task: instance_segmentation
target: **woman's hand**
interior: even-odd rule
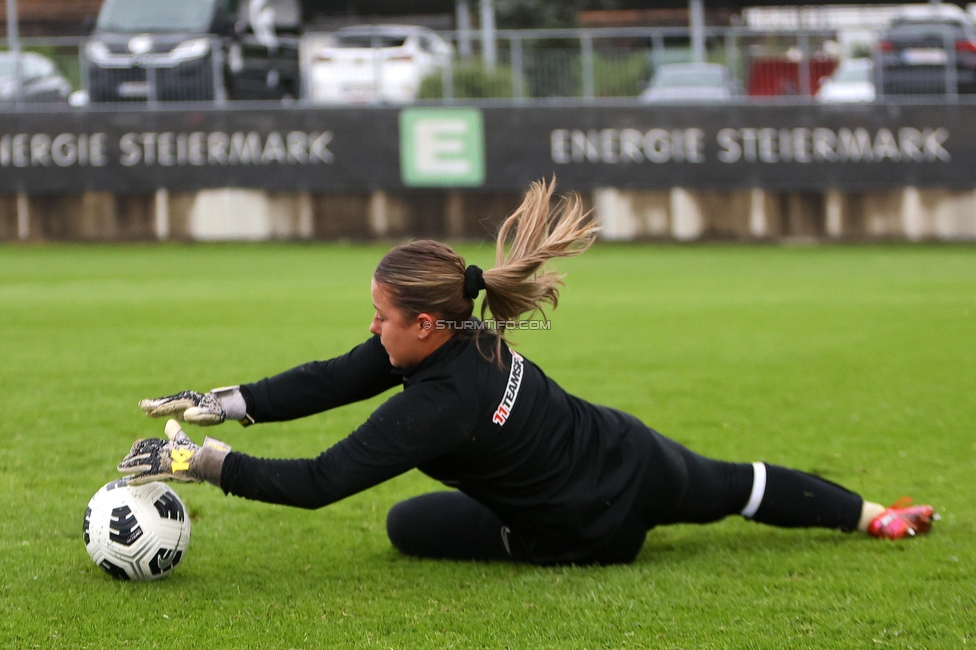
[[[220,424],[229,419],[241,420],[246,414],[246,403],[237,386],[224,388],[218,388],[204,394],[190,390],[167,396],[141,400],[138,405],[150,417],[171,417],[177,420],[203,426],[210,426]]]
[[[175,420],[170,420],[166,423],[165,430],[168,440],[154,438],[138,440],[132,446],[129,452],[119,464],[118,469],[121,473],[132,475],[128,482],[132,486],[155,481],[201,482],[207,481],[219,486],[222,465],[230,447],[220,441],[207,437],[202,447],[193,443]]]

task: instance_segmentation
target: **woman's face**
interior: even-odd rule
[[[448,330],[434,331],[434,318],[428,314],[421,314],[411,319],[401,310],[394,305],[385,286],[377,283],[374,278],[371,283],[371,294],[375,312],[370,328],[371,333],[379,335],[382,344],[390,358],[391,363],[394,367],[407,368],[415,365],[425,358],[451,336]]]

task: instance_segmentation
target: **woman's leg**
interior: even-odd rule
[[[754,463],[753,484],[749,501],[741,514],[755,521],[782,527],[824,527],[850,532],[857,529],[865,501],[858,495],[832,482],[801,471],[762,463]]]
[[[507,547],[508,529],[494,513],[470,497],[460,492],[436,492],[415,497],[397,504],[390,510],[387,519],[387,532],[393,546],[404,554],[427,558],[488,561],[512,559]]]
[[[661,435],[662,457],[681,466],[668,472],[685,480],[684,488],[671,490],[659,480],[651,483],[651,494],[644,494],[652,524],[683,523],[706,523],[719,520],[729,515],[738,514],[755,521],[781,527],[823,527],[850,531],[858,528],[864,502],[860,496],[836,484],[801,471],[763,463],[732,463],[708,459]]]
[[[393,546],[406,555],[436,559],[491,561],[508,560],[540,565],[577,564],[610,564],[629,563],[636,557],[646,536],[646,528],[637,516],[628,518],[614,537],[604,547],[584,552],[571,548],[564,548],[556,541],[515,533],[490,510],[475,500],[460,492],[436,492],[415,497],[397,504],[390,510],[387,520],[387,532]]]

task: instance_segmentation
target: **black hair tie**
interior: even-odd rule
[[[486,288],[482,269],[475,265],[469,265],[465,270],[464,294],[466,298],[473,300],[477,298],[479,291]]]

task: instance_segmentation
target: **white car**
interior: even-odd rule
[[[727,68],[721,64],[707,63],[674,63],[659,65],[649,86],[640,94],[640,100],[645,103],[697,103],[730,102],[741,94],[741,89],[737,81]]]
[[[874,80],[874,68],[872,59],[858,58],[843,61],[830,76],[822,82],[816,96],[816,100],[821,103],[852,103],[871,102],[875,101],[876,95]]]
[[[318,103],[401,103],[413,101],[417,96],[423,78],[442,71],[452,61],[453,49],[449,42],[432,30],[423,27],[395,25],[346,27],[328,36],[321,44],[311,47],[308,78],[309,82],[308,99]]]
[[[22,100],[28,102],[61,102],[66,101],[71,91],[71,85],[60,73],[52,60],[33,52],[23,52],[21,56],[20,76],[21,80],[20,91]],[[16,76],[16,59],[11,51],[0,52],[0,102],[8,102],[15,100]]]

